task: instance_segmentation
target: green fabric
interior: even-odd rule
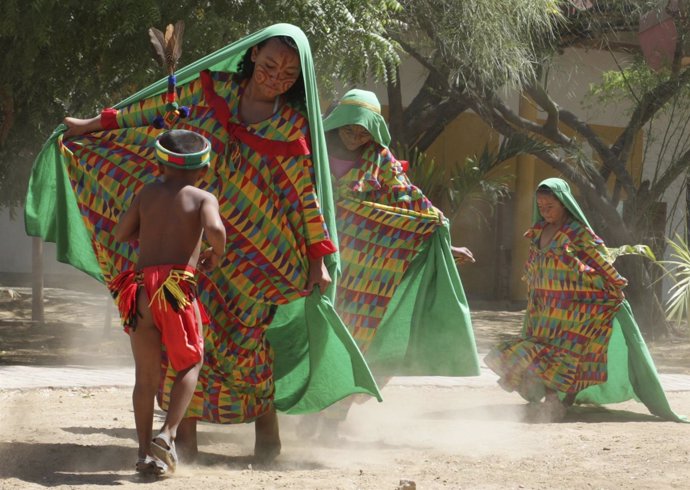
[[[324,131],[330,131],[343,126],[356,124],[364,127],[371,134],[374,141],[387,149],[391,139],[387,125],[381,113],[381,107],[377,97],[373,92],[357,89],[352,89],[343,96],[333,110],[324,120]]]
[[[275,405],[280,410],[290,414],[300,414],[314,412],[316,407],[320,410],[349,395],[357,393],[376,394],[378,400],[382,401],[367,365],[362,360],[356,369],[342,369],[343,364],[349,362],[355,352],[361,356],[354,340],[338,315],[329,299],[325,296],[311,295],[303,300],[295,302],[280,308],[269,330],[269,340],[276,353],[274,368],[276,383]],[[284,360],[279,362],[278,352]]]
[[[376,376],[398,375],[476,376],[480,374],[477,350],[467,301],[450,248],[450,236],[447,224],[439,227],[428,241],[427,247],[414,258],[390,302],[366,356]],[[457,328],[462,324],[469,328]]]
[[[341,98],[335,108],[324,120],[324,129],[328,131],[354,124],[362,125],[372,135],[373,141],[364,146],[358,166],[339,179],[341,215],[339,223],[344,243],[352,243],[358,236],[347,236],[348,222],[366,223],[366,207],[373,203],[407,210],[432,213],[435,230],[429,235],[399,278],[393,272],[376,269],[372,276],[359,272],[365,263],[353,257],[350,263],[343,263],[344,283],[358,285],[350,288],[349,294],[376,295],[381,291],[394,291],[391,296],[370,302],[385,310],[382,317],[370,314],[366,307],[356,312],[345,296],[338,297],[336,305],[343,318],[352,322],[349,326],[376,376],[407,375],[472,376],[479,375],[479,363],[467,300],[452,254],[447,221],[441,227],[428,199],[398,170],[399,165],[388,148],[390,136],[378,99],[373,92],[353,88]],[[349,207],[343,204],[348,200],[364,203],[363,215],[355,217],[348,214]],[[377,237],[383,247],[391,247],[401,236],[397,233]],[[377,238],[360,238],[377,243]],[[368,280],[372,288],[367,289]]]
[[[598,404],[617,403],[632,399],[637,399],[646,405],[650,412],[662,418],[674,421],[686,421],[683,417],[679,417],[671,409],[662,387],[654,364],[635,319],[629,303],[625,300],[614,318],[612,334],[608,348],[607,373],[608,377],[605,383],[589,387],[577,394],[576,402]],[[538,187],[547,186],[570,212],[574,218],[591,228],[583,212],[574,197],[567,182],[558,178],[550,178],[541,182]],[[535,225],[541,218],[538,211],[535,197],[534,212]]]
[[[90,239],[77,206],[77,201],[68,178],[62,157],[57,144],[57,139],[66,127],[60,126],[53,133],[43,147],[34,164],[27,192],[25,210],[25,227],[27,235],[41,237],[44,241],[56,243],[56,257],[58,261],[70,264],[103,282],[103,278]]]
[[[276,317],[281,319],[267,334],[275,350],[276,407],[281,410],[300,413],[319,410],[352,393],[368,393],[381,399],[377,386],[362,356],[332,306],[339,267],[338,253],[324,257],[335,284],[321,296],[317,290],[310,298],[279,308]],[[28,235],[57,243],[58,260],[68,263],[102,281],[102,276],[65,170],[66,161],[59,152],[57,140],[66,127],[60,124],[45,144],[34,165],[28,189],[25,213],[25,227]],[[334,206],[315,73],[308,40],[300,28],[287,24],[277,24],[256,32],[177,71],[176,75],[179,85],[197,78],[202,70],[235,71],[246,50],[266,39],[276,36],[288,36],[295,40],[298,47],[305,86],[307,113],[310,125],[312,156],[317,190],[326,223],[333,241],[337,243]],[[168,78],[164,78],[129,97],[113,107],[119,108],[142,99],[166,92]]]

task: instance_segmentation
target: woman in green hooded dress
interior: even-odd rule
[[[166,93],[170,78],[155,83],[88,121],[69,118],[55,131],[37,159],[30,184],[25,217],[28,233],[58,243],[59,257],[108,284],[121,271],[132,267],[138,254],[136,244],[117,242],[111,232],[123,209],[141,187],[155,179],[154,141],[163,128],[153,124],[163,116],[167,126],[198,131],[211,142],[211,166],[199,187],[217,195],[229,242],[219,268],[209,275],[198,274],[199,296],[210,317],[205,333],[204,362],[195,393],[178,436],[188,455],[196,454],[196,420],[223,423],[257,422],[255,455],[270,459],[281,450],[275,409],[295,413],[315,412],[352,393],[380,394],[356,345],[333,309],[331,278],[337,278],[338,265],[333,209],[314,69],[307,37],[295,26],[280,24],[263,29],[177,71],[177,88]],[[167,409],[172,381],[178,375],[164,358],[164,378],[159,396],[160,408]],[[189,112],[172,111],[171,99]]]
[[[485,359],[486,364],[499,375],[499,385],[508,391],[515,391],[533,404],[529,415],[537,421],[559,421],[566,415],[567,408],[576,402],[601,404],[620,402],[634,398],[641,400],[654,415],[670,420],[681,420],[671,410],[661,386],[653,363],[623,292],[627,282],[612,265],[604,243],[593,231],[565,181],[556,177],[541,181],[536,191],[532,226],[524,236],[531,241],[525,273],[528,289],[528,303],[522,332],[519,338],[503,342],[491,350]]]
[[[324,120],[336,206],[336,221],[341,261],[341,276],[336,292],[336,309],[358,344],[379,383],[393,375],[475,376],[479,373],[476,349],[467,302],[456,264],[475,261],[467,248],[451,246],[448,221],[407,177],[403,162],[396,160],[389,147],[390,137],[376,94],[354,88],[346,93]],[[333,436],[337,425],[346,415],[349,404],[346,400],[336,409],[327,411],[323,419],[332,422],[321,430],[323,437]]]

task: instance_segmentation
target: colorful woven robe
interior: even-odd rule
[[[601,405],[635,399],[642,401],[651,413],[668,420],[679,421],[685,420],[672,411],[661,386],[654,364],[627,301],[619,291],[627,283],[609,262],[603,242],[596,236],[565,180],[550,177],[538,185],[549,187],[574,218],[556,234],[552,243],[541,251],[537,245],[543,224],[535,200],[533,210],[534,227],[525,234],[532,241],[526,272],[529,289],[528,304],[522,333],[518,339],[501,343],[489,352],[484,361],[501,377],[499,383],[508,390],[517,390],[526,400],[537,400],[543,396],[544,385],[562,394],[577,392],[576,402]],[[531,383],[521,383],[527,373],[536,375],[544,384],[540,388]]]
[[[190,117],[178,120],[175,127],[199,131],[212,142],[212,164],[202,187],[218,196],[228,234],[228,253],[220,268],[209,277],[199,276],[199,295],[212,320],[205,332],[205,362],[188,416],[219,423],[248,422],[265,413],[273,404],[275,383],[275,407],[293,414],[319,410],[352,393],[366,393],[379,397],[378,389],[355,344],[332,307],[332,291],[303,298],[309,253],[318,256],[332,251],[324,223],[334,230],[334,217],[313,66],[306,36],[295,26],[279,24],[253,34],[178,71],[178,102],[191,108]],[[152,143],[159,131],[149,125],[155,116],[164,112],[166,80],[162,80],[117,105],[118,112],[107,111],[103,116],[104,125],[113,129],[62,142],[62,126],[55,131],[35,163],[27,197],[26,218],[27,233],[58,243],[58,259],[72,264],[106,283],[136,262],[136,244],[114,242],[111,231],[118,215],[141,186],[155,178]],[[286,104],[269,120],[250,126],[237,124],[238,95],[242,88],[231,75],[245,51],[262,40],[279,35],[291,36],[298,45],[306,94],[306,109]],[[331,275],[337,279],[338,255],[332,253],[324,258]],[[160,404],[165,409],[173,371],[168,369]],[[269,323],[272,330],[270,343],[265,337]]]
[[[539,377],[546,388],[564,393],[578,393],[587,387],[605,382],[607,378],[607,350],[611,335],[613,319],[623,300],[622,289],[628,282],[608,263],[603,241],[577,220],[569,220],[555,235],[550,244],[540,249],[539,243],[545,222],[541,221],[526,233],[531,242],[525,273],[528,289],[527,319],[522,339],[518,342],[509,341],[499,345],[486,358],[486,364],[501,376],[499,383],[509,391],[517,390],[527,399],[541,398],[543,392],[536,395],[525,391],[532,385],[523,382],[527,374]]]
[[[409,181],[401,165],[387,148],[371,141],[354,167],[337,182],[337,222],[342,271],[336,298],[337,311],[352,333],[376,376],[399,374],[420,375],[472,376],[480,374],[468,305],[459,275],[451,253],[448,223],[418,188]]]

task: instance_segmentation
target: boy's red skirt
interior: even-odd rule
[[[137,308],[137,294],[139,287],[143,286],[149,299],[149,306],[155,324],[161,334],[161,339],[173,368],[178,371],[186,369],[199,362],[203,356],[203,336],[199,328],[199,324],[205,315],[201,306],[196,300],[197,296],[196,269],[187,265],[160,265],[146,267],[139,271],[130,270],[121,272],[110,284],[109,288],[116,302],[126,332],[130,333],[136,326],[138,317]]]

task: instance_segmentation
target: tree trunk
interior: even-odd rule
[[[404,126],[402,97],[400,83],[400,77],[399,68],[396,66],[396,78],[395,82],[389,81],[387,85],[387,90],[389,110],[388,114],[391,137],[391,142],[390,146],[395,147],[399,141],[403,134]]]
[[[32,240],[32,320],[43,324],[45,320],[44,314],[43,293],[44,282],[43,279],[44,274],[43,265],[43,244],[41,238],[33,237]]]

